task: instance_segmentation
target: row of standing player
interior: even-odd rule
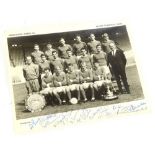
[[[59,42],[60,44],[60,45],[57,49],[53,49],[52,44],[50,43],[47,44],[47,50],[44,52],[40,51],[39,46],[40,45],[36,44],[34,46],[34,53],[33,51],[31,55],[33,59],[33,61],[34,63],[39,64],[41,62],[40,55],[44,53],[47,57],[48,60],[53,60],[52,51],[57,51],[59,57],[63,59],[69,58],[68,57],[68,55],[66,51],[68,50],[72,51],[73,55],[77,56],[79,58],[82,54],[81,49],[84,48],[87,50],[90,55],[92,55],[96,53],[96,47],[97,45],[101,45],[103,49],[104,52],[107,53],[111,51],[109,47],[109,44],[115,41],[110,40],[108,34],[106,33],[102,35],[102,39],[103,38],[101,42],[95,39],[95,35],[94,34],[90,34],[90,42],[87,43],[87,44],[81,40],[81,38],[78,34],[75,39],[75,42],[72,47],[71,45],[67,44],[66,43],[64,38],[60,38]]]

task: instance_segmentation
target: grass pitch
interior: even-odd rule
[[[23,84],[18,84],[13,86],[14,94],[14,99],[16,114],[16,118],[19,119],[24,119],[37,116],[47,115],[57,113],[65,112],[73,110],[83,109],[88,108],[102,106],[104,106],[112,104],[116,104],[124,102],[132,101],[137,100],[144,98],[144,97],[141,85],[138,74],[136,66],[131,66],[126,68],[126,71],[129,85],[130,85],[131,94],[123,94],[118,96],[120,97],[116,100],[110,101],[97,100],[94,102],[89,102],[73,105],[68,105],[54,106],[48,105],[40,112],[32,113],[25,110],[25,103],[24,101],[27,95],[25,85]]]

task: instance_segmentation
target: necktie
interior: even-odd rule
[[[112,51],[112,55],[114,56],[114,51]]]

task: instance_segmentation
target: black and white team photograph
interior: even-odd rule
[[[41,34],[22,36],[8,37],[7,39],[11,72],[16,118],[17,120],[46,115],[66,112],[70,111],[90,108],[110,105],[139,100],[144,98],[143,92],[137,68],[133,50],[130,41],[126,25],[121,25],[119,26],[108,27],[62,32],[52,32],[52,28],[48,34]]]

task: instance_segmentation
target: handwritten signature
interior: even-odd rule
[[[120,104],[111,106],[112,105],[100,107],[95,108],[83,109],[76,111],[71,111],[64,113],[53,114],[37,118],[33,118],[28,122],[24,124],[26,124],[29,129],[33,129],[38,126],[45,128],[51,125],[54,127],[56,127],[60,125],[64,125],[68,123],[70,123],[72,124],[76,122],[80,122],[97,118],[101,118],[107,116],[116,115],[124,113],[135,112],[143,110],[147,109],[146,108],[146,103],[144,102],[139,102],[139,103],[127,105]],[[24,123],[21,123],[22,126]]]

